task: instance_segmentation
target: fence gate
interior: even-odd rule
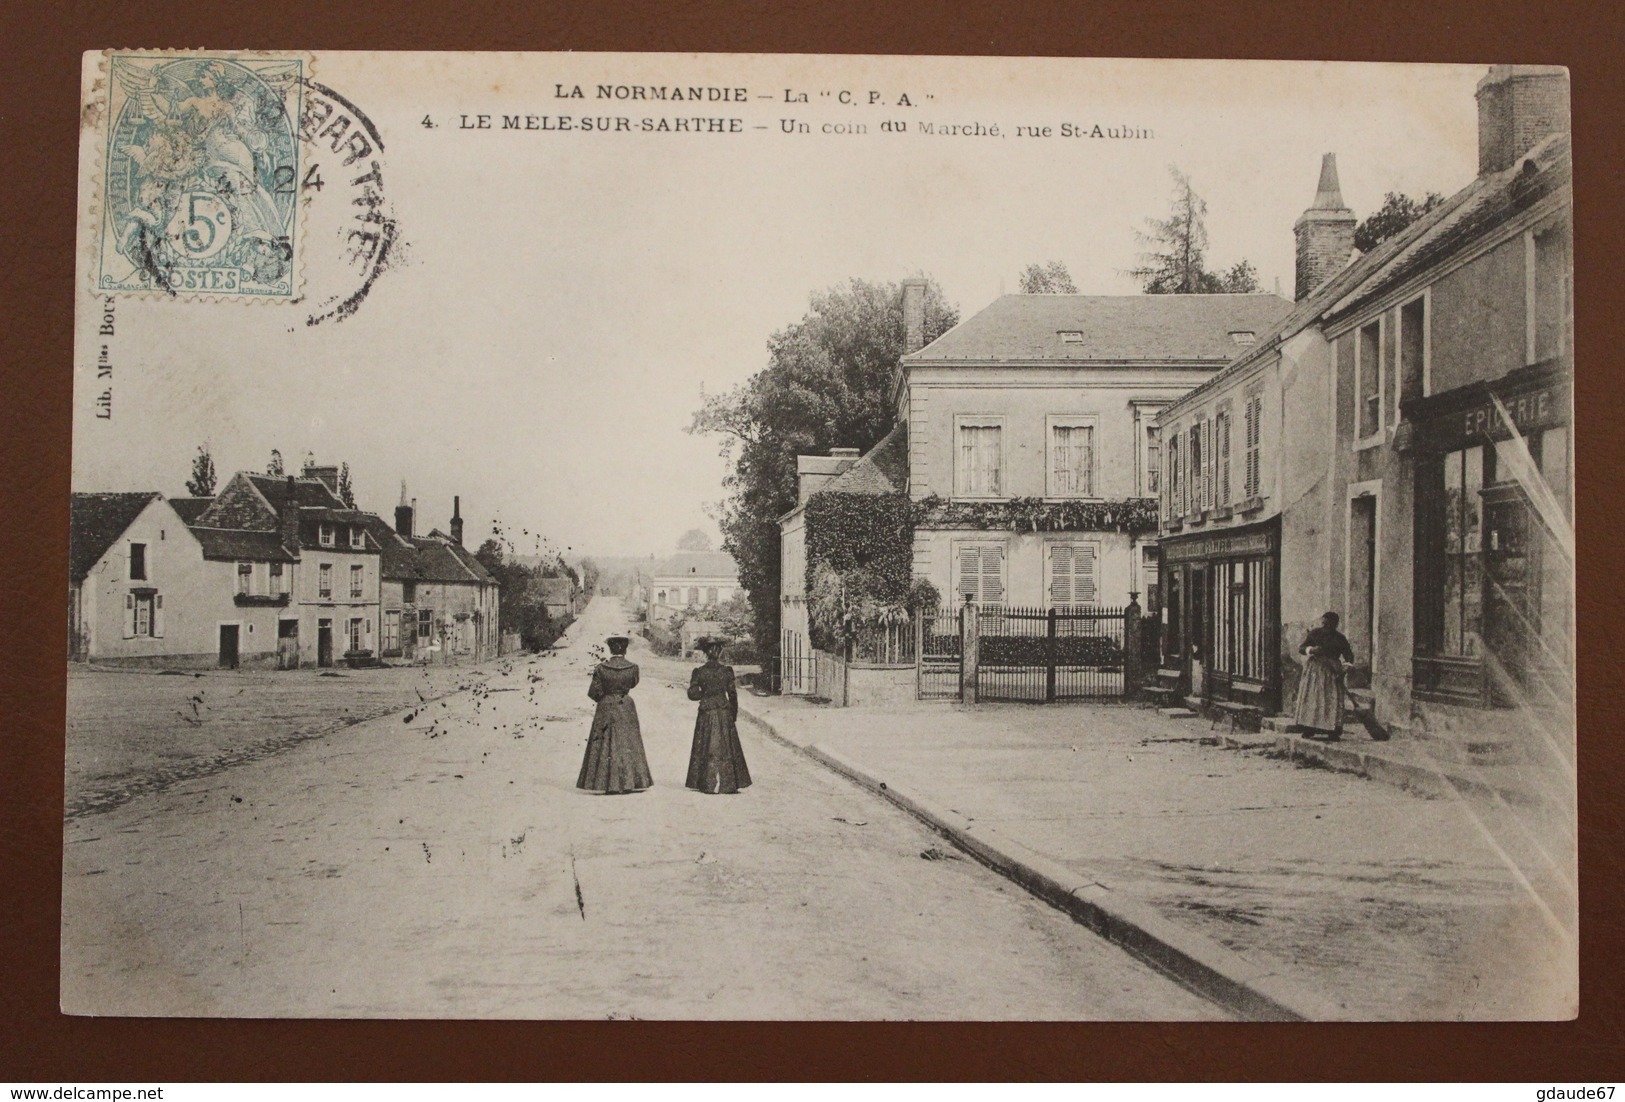
[[[952,607],[919,610],[915,618],[915,647],[917,678],[917,694],[920,699],[959,699],[961,694],[962,660],[962,611]]]
[[[785,695],[817,696],[817,654],[805,645],[804,636],[797,632],[785,631],[781,640],[781,651],[779,659],[779,691]]]
[[[990,701],[1053,702],[1058,700],[1122,698],[1133,686],[1125,684],[1124,609],[1093,606],[1071,606],[1051,609],[992,606],[976,607],[978,641],[977,698]]]

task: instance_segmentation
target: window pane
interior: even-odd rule
[[[1360,329],[1359,342],[1359,370],[1360,400],[1358,434],[1362,438],[1375,434],[1380,426],[1381,384],[1380,332],[1378,324],[1370,324]]]

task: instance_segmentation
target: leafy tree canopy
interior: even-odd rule
[[[702,529],[696,528],[687,531],[677,542],[677,549],[683,551],[709,551],[713,549],[711,537]]]
[[[1146,294],[1170,294],[1252,293],[1260,290],[1255,270],[1249,261],[1242,260],[1223,273],[1211,272],[1206,268],[1208,236],[1205,224],[1207,204],[1194,190],[1189,177],[1174,166],[1169,166],[1175,190],[1170,213],[1166,219],[1146,218],[1146,230],[1136,232],[1137,239],[1144,250],[1140,255],[1141,266],[1129,270],[1128,274],[1138,280]]]
[[[1428,192],[1420,202],[1401,193],[1388,192],[1380,208],[1356,226],[1354,242],[1356,248],[1362,252],[1368,252],[1384,241],[1405,229],[1443,201],[1443,196],[1435,192]]]
[[[773,334],[768,342],[768,365],[744,384],[708,398],[694,416],[688,431],[722,437],[722,453],[734,466],[723,482],[728,495],[717,514],[725,549],[734,557],[753,610],[755,643],[766,653],[777,649],[780,587],[778,517],[793,508],[797,499],[796,456],[827,453],[830,447],[855,447],[866,452],[883,438],[893,425],[891,393],[898,361],[905,350],[901,285],[855,280],[813,295],[804,318]],[[934,340],[958,321],[958,312],[932,280],[925,290],[925,341]]]
[[[199,446],[192,462],[191,476],[185,484],[188,494],[197,497],[214,496],[217,478],[214,465],[207,443]]]
[[[266,472],[271,477],[283,477],[285,473],[284,461],[280,450],[272,449]]]
[[[1060,294],[1077,294],[1078,290],[1064,263],[1056,259],[1043,263],[1030,264],[1019,274],[1020,293],[1027,294],[1055,293]]]
[[[338,479],[337,494],[347,508],[353,509],[357,508],[348,462],[342,464]]]

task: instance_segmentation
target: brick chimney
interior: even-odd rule
[[[319,466],[315,464],[313,458],[307,460],[303,467],[302,474],[305,478],[314,478],[319,480],[330,490],[337,494],[339,478],[339,466]]]
[[[415,513],[414,505],[408,503],[405,480],[401,485],[401,499],[395,510],[395,529],[397,533],[405,537],[410,537],[415,533],[413,528]]]
[[[281,542],[291,551],[297,554],[301,547],[299,530],[300,526],[300,512],[294,476],[288,475],[286,479],[286,495],[279,516]]]
[[[909,278],[902,281],[903,298],[904,346],[904,354],[917,351],[924,346],[925,304],[925,297],[928,281],[923,278]]]
[[[1345,267],[1354,251],[1354,235],[1357,219],[1342,199],[1334,153],[1326,153],[1323,159],[1315,200],[1294,225],[1296,245],[1295,301],[1302,301],[1323,283]]]
[[[797,457],[798,477],[798,504],[805,504],[809,497],[851,467],[861,457],[857,448],[831,448],[829,457],[801,455]]]
[[[1560,66],[1494,65],[1480,81],[1477,88],[1480,175],[1499,172],[1509,167],[1549,135],[1569,131],[1569,86],[1567,70]]]
[[[461,547],[463,543],[463,521],[460,515],[460,497],[454,495],[454,508],[453,515],[450,521],[450,534],[454,543]]]

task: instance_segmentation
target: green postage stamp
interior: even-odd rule
[[[187,296],[292,300],[299,294],[300,230],[297,197],[301,152],[297,126],[308,75],[308,57],[296,54],[113,53],[107,56],[105,153],[100,181],[103,199],[96,271],[96,287],[104,293],[139,292]]]

